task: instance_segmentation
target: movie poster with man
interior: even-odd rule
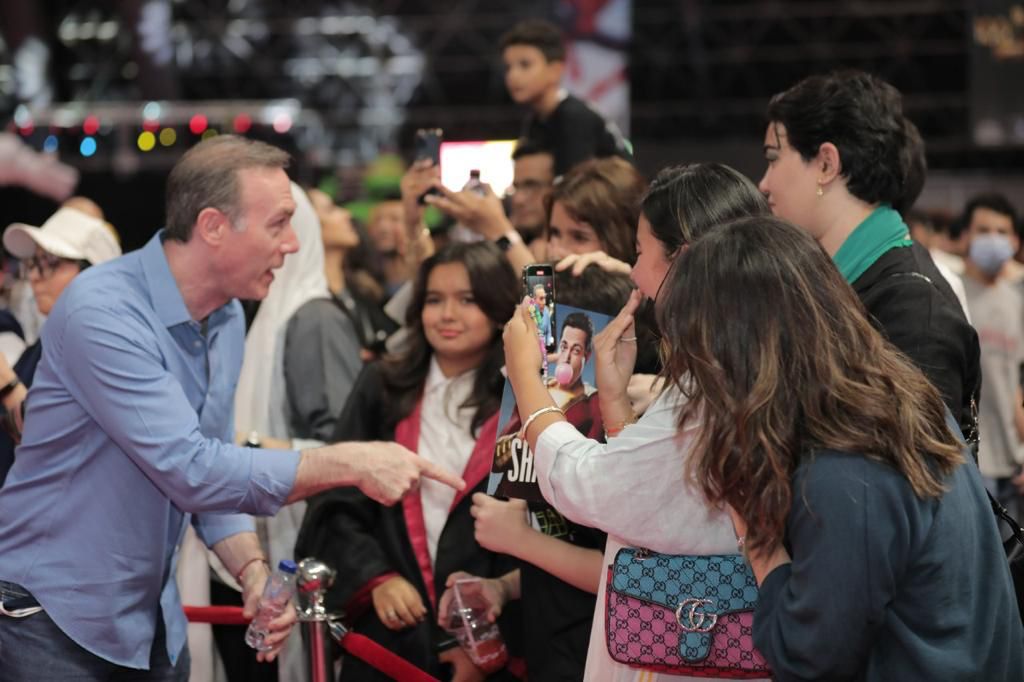
[[[593,337],[607,325],[611,317],[601,314],[557,303],[554,318],[557,322],[557,343],[554,352],[548,355],[547,387],[552,397],[565,414],[567,420],[588,438],[604,440],[604,431],[599,408],[593,364]],[[536,477],[533,455],[525,440],[518,438],[521,421],[517,410],[511,384],[506,380],[501,403],[494,457],[487,490],[491,496],[524,499],[530,501],[543,501]]]

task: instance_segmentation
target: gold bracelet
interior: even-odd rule
[[[518,434],[518,438],[521,440],[525,439],[527,430],[537,418],[544,414],[557,412],[560,415],[564,417],[564,413],[560,408],[550,405],[539,409],[530,414],[525,421]]]

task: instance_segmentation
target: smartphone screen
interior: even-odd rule
[[[555,295],[553,271],[553,266],[549,264],[532,264],[526,266],[523,271],[524,295],[531,299],[531,313],[543,338],[547,352],[554,352],[556,348],[555,336],[557,324],[555,318]]]
[[[443,136],[443,131],[439,128],[431,129],[417,129],[415,137],[415,160],[431,159],[435,166],[440,166],[440,149]]]
[[[415,160],[419,161],[424,159],[428,159],[432,160],[435,167],[440,168],[440,149],[443,136],[443,131],[439,128],[431,129],[417,129],[415,136]],[[426,196],[440,194],[436,188],[432,187],[418,197],[418,203],[422,205],[425,201]]]

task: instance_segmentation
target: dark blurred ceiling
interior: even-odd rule
[[[324,118],[324,144],[340,152],[333,162],[364,159],[389,146],[407,147],[414,128],[440,125],[451,139],[514,138],[523,113],[505,95],[497,46],[499,36],[518,19],[528,16],[558,17],[559,2],[497,3],[489,0],[341,2],[258,0],[169,0],[174,61],[167,78],[140,84],[133,45],[139,37],[123,29],[125,10],[139,2],[104,3],[58,0],[38,4],[55,46],[53,63],[58,99],[101,100],[142,100],[172,83],[183,98],[202,100],[295,98]],[[903,91],[907,113],[923,132],[933,168],[1010,168],[1021,147],[979,148],[971,140],[971,2],[951,0],[763,0],[636,0],[633,9],[633,40],[629,47],[632,131],[637,147],[677,142],[760,138],[767,98],[807,75],[842,67],[858,67],[878,73]],[[0,69],[0,113],[12,111],[10,70]]]

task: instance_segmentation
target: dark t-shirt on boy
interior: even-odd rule
[[[552,152],[554,159],[554,171],[556,176],[564,174],[575,165],[586,159],[619,156],[631,161],[631,155],[621,134],[615,125],[608,122],[586,102],[572,95],[567,95],[547,118],[543,119],[531,112],[524,123],[522,137],[530,139]]]

